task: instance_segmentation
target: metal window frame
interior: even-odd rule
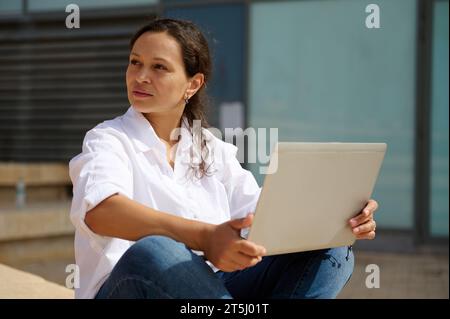
[[[415,136],[414,187],[414,241],[416,245],[424,244],[429,236],[429,220],[430,212],[429,208],[430,170],[430,108],[430,90],[431,56],[431,43],[430,36],[432,33],[432,25],[430,17],[433,1],[421,0],[417,0],[417,6],[416,57],[416,75]]]
[[[431,142],[432,126],[431,121],[432,103],[431,99],[432,89],[432,65],[434,6],[440,0],[417,0],[418,7],[417,18],[417,35],[416,39],[417,43],[416,74],[416,95],[415,118],[415,146],[414,187],[414,242],[416,246],[427,245],[448,245],[448,236],[433,236],[431,233],[431,203],[430,199],[431,195]]]

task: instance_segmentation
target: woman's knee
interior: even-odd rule
[[[169,268],[174,266],[179,263],[192,259],[191,255],[192,253],[186,246],[168,237],[162,236],[148,236],[139,240],[130,247],[124,254],[119,262],[122,266],[125,264],[128,273],[141,273],[142,271],[154,273],[167,270]]]
[[[143,254],[141,253],[148,254],[158,254],[173,250],[184,250],[188,251],[187,247],[182,243],[178,242],[173,239],[166,236],[154,235],[150,236],[147,236],[140,239],[133,244],[129,249],[132,253]]]
[[[205,298],[206,295],[210,298],[221,298],[228,295],[222,283],[215,275],[211,269],[201,257],[195,254],[183,244],[167,237],[161,236],[148,236],[138,241],[127,250],[115,267],[111,278],[113,282],[123,282],[126,278],[128,287],[129,286],[140,295],[139,291],[143,290],[147,296],[156,294],[161,296],[165,294],[174,298]]]

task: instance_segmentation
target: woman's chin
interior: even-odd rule
[[[140,101],[133,101],[132,104],[133,108],[137,111],[143,113],[150,113],[155,111],[155,107],[154,106],[144,105],[145,104],[138,102]]]

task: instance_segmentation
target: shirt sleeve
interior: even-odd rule
[[[250,213],[255,213],[256,207],[260,194],[262,188],[257,184],[256,180],[251,172],[243,168],[236,157],[238,148],[231,144],[225,143],[225,148],[223,158],[225,159],[223,175],[223,183],[227,192],[230,210],[231,219],[243,218]]]
[[[69,171],[73,186],[73,196],[70,214],[71,220],[77,230],[88,237],[92,248],[97,251],[102,250],[108,238],[95,233],[86,225],[85,220],[86,213],[105,199],[116,193],[132,198],[133,196],[133,178],[131,166],[123,145],[118,137],[106,129],[98,129],[94,128],[87,133],[83,142],[82,152],[73,158],[69,163]]]

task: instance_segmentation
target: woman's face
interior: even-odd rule
[[[128,99],[138,112],[146,113],[180,111],[181,114],[185,108],[184,99],[186,92],[190,96],[196,93],[192,91],[192,79],[188,78],[185,72],[181,49],[176,40],[166,33],[158,33],[146,32],[139,37],[134,44],[130,54],[126,77]]]

